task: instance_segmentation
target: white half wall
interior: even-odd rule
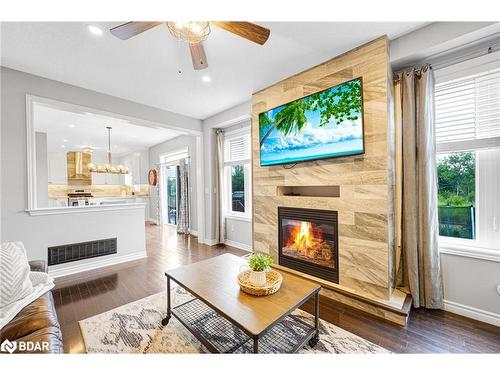
[[[91,210],[87,212],[31,216],[25,211],[27,207],[27,165],[26,134],[26,93],[39,96],[163,124],[167,127],[176,126],[179,130],[200,132],[201,121],[73,86],[2,67],[1,71],[1,169],[1,227],[2,241],[23,241],[26,247],[29,259],[47,259],[47,247],[57,245],[116,237],[118,245],[118,253],[109,257],[109,265],[115,257],[117,261],[145,256],[145,216],[144,207],[140,207],[95,212]],[[94,260],[86,260],[67,264],[69,268],[78,264],[82,266]],[[59,266],[58,273],[63,273]]]

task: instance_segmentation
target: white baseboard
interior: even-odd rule
[[[460,315],[464,316],[480,321],[498,326],[500,326],[500,314],[495,313],[483,310],[473,307],[465,305],[455,302],[447,300],[444,300],[444,310]]]
[[[234,247],[247,251],[252,251],[252,247],[249,245],[226,239],[224,242],[226,245]]]
[[[158,224],[157,219],[153,218],[151,218],[147,219],[147,220],[156,224]]]
[[[206,245],[213,246],[217,244],[217,241],[214,239],[209,239],[205,238],[201,243],[208,244]]]
[[[82,272],[96,269],[108,266],[143,258],[148,257],[145,251],[131,253],[120,255],[118,254],[96,258],[85,261],[78,261],[58,266],[53,266],[49,267],[49,275],[56,278]],[[57,267],[55,269],[51,267]]]
[[[198,237],[198,231],[192,230],[190,228],[190,234],[194,236]]]

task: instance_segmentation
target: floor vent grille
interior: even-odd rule
[[[85,259],[108,255],[117,253],[117,238],[106,239],[93,241],[70,244],[48,247],[48,265],[51,266]]]

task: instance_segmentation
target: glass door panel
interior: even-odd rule
[[[167,222],[174,225],[176,224],[177,208],[177,170],[176,166],[168,166],[166,175],[167,179]]]

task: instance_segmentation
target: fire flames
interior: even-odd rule
[[[324,241],[322,231],[318,228],[313,229],[311,222],[301,221],[300,224],[294,226],[290,233],[285,246],[284,251],[290,255],[294,252],[299,254],[302,256],[319,261],[324,261],[331,262],[332,254],[332,249],[328,243]]]
[[[290,237],[290,241],[294,241],[290,246],[303,253],[306,253],[307,249],[312,247],[313,243],[313,235],[312,230],[311,223],[302,221],[299,226],[295,227]]]

